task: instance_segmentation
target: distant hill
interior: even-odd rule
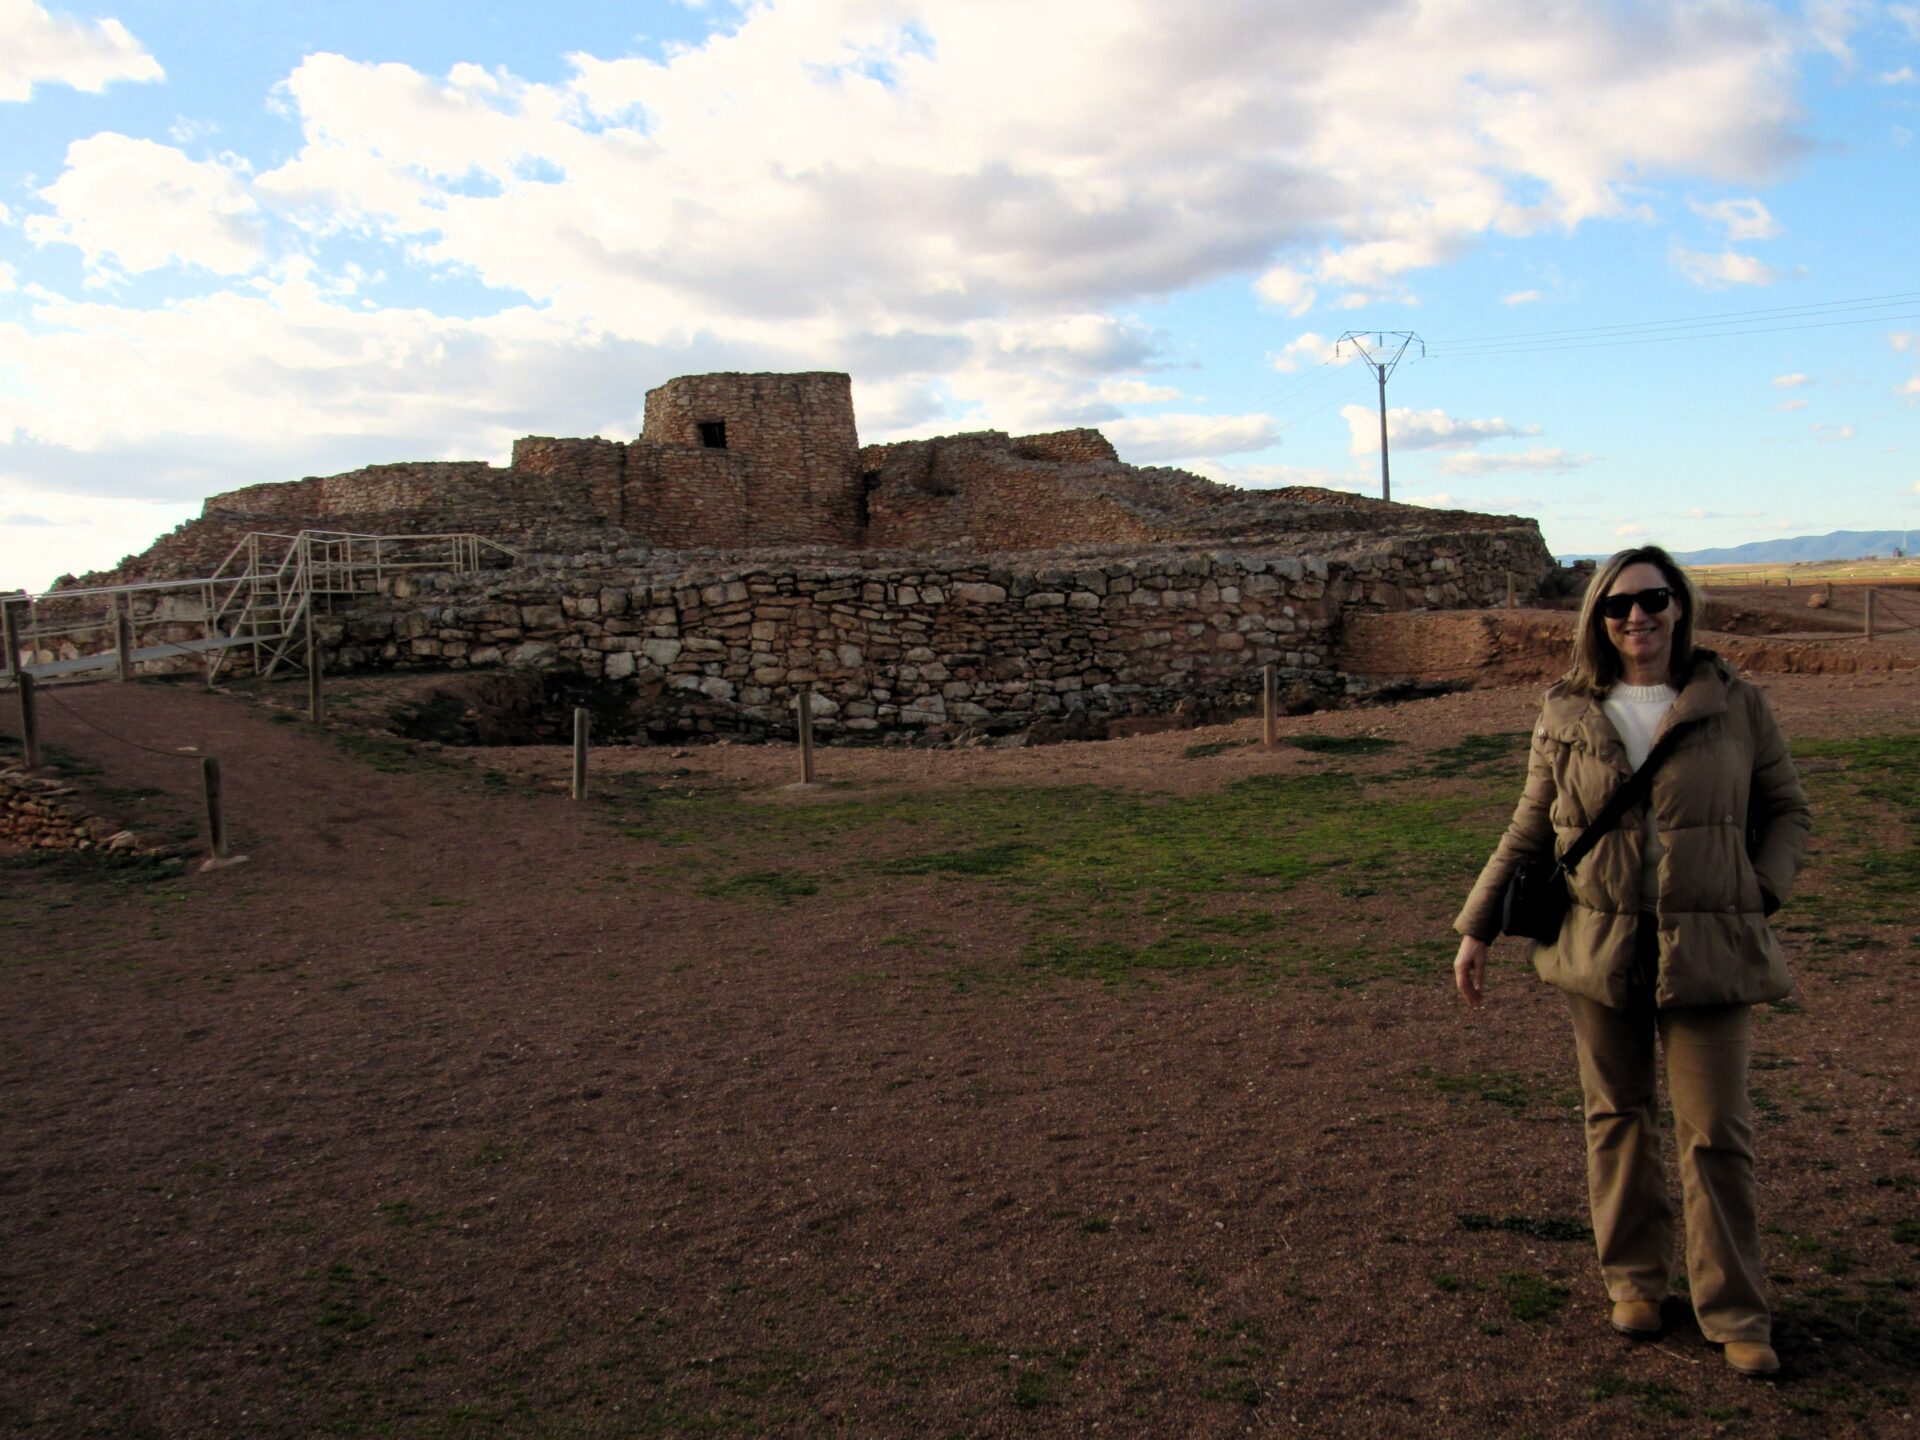
[[[1740,546],[1677,552],[1675,558],[1686,565],[1769,564],[1842,560],[1891,555],[1897,547],[1914,555],[1913,540],[1920,531],[1840,531],[1818,536],[1807,536],[1751,542]],[[1606,559],[1606,555],[1566,555],[1557,557],[1564,563],[1579,559]]]

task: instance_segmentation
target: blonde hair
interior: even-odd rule
[[[1669,666],[1673,684],[1679,688],[1693,669],[1695,627],[1701,604],[1699,593],[1687,574],[1664,548],[1653,544],[1619,551],[1603,563],[1587,587],[1580,610],[1569,668],[1564,678],[1571,691],[1594,696],[1604,696],[1624,673],[1619,654],[1607,634],[1600,604],[1624,569],[1635,564],[1651,564],[1660,570],[1681,609],[1673,628]]]

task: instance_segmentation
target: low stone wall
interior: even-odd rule
[[[69,851],[101,850],[126,855],[157,853],[150,847],[144,847],[134,834],[101,817],[88,815],[77,805],[75,788],[50,777],[28,774],[16,761],[0,765],[0,847]]]
[[[1329,693],[1345,688],[1333,651],[1348,612],[1479,605],[1504,592],[1506,567],[1535,562],[1539,535],[1531,526],[1436,537],[1334,557],[1197,548],[1141,554],[1063,554],[1001,558],[999,563],[901,555],[765,556],[671,572],[616,566],[547,568],[536,563],[488,576],[409,578],[335,616],[324,632],[336,666],[486,666],[562,670],[632,686],[636,702],[700,715],[702,727],[764,732],[788,728],[795,691],[811,685],[823,728],[856,732],[955,723],[1023,723],[1070,710],[1116,715],[1165,711],[1189,696],[1250,695],[1263,665]]]

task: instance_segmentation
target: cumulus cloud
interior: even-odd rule
[[[255,217],[258,208],[241,178],[219,161],[196,162],[176,148],[106,131],[69,145],[63,176],[39,193],[53,211],[28,218],[23,229],[35,244],[67,243],[78,248],[95,272],[148,272],[176,262],[232,276],[253,270],[265,256]]]
[[[1304,275],[1288,267],[1282,266],[1268,270],[1259,277],[1255,285],[1256,293],[1263,299],[1287,310],[1290,315],[1298,317],[1311,310],[1317,299],[1317,291]]]
[[[1829,442],[1835,442],[1851,440],[1855,434],[1854,426],[1849,423],[1816,422],[1812,428],[1817,439]]]
[[[1544,297],[1541,291],[1534,289],[1529,289],[1510,293],[1501,297],[1501,304],[1509,306],[1518,306],[1540,302]]]
[[[54,15],[35,0],[0,0],[0,102],[27,102],[36,85],[57,84],[96,94],[115,81],[148,82],[164,79],[162,67],[117,19],[89,21]]]
[[[1810,377],[1804,373],[1795,372],[1776,376],[1772,379],[1771,383],[1775,388],[1786,389],[1798,388],[1813,383]]]
[[[1537,447],[1519,452],[1489,453],[1470,452],[1445,456],[1439,461],[1439,468],[1443,473],[1465,476],[1505,473],[1535,473],[1566,472],[1591,463],[1596,457],[1555,448]]]
[[[1777,402],[1770,408],[1774,411],[1780,413],[1792,413],[1807,408],[1809,401],[1799,398],[1791,398]]]
[[[1920,375],[1916,375],[1894,388],[1894,394],[1898,397],[1910,400],[1920,398]]]
[[[1147,464],[1256,451],[1274,444],[1278,436],[1272,419],[1264,415],[1217,416],[1201,414],[1172,414],[1116,420],[1102,427],[1123,459],[1131,463]]]
[[[1400,449],[1471,447],[1490,439],[1540,434],[1540,427],[1515,425],[1497,417],[1489,419],[1457,419],[1440,410],[1419,411],[1402,408],[1388,408],[1389,446]],[[1339,412],[1350,428],[1349,452],[1355,456],[1379,450],[1378,410],[1360,405],[1346,405]]]
[[[1730,243],[1777,238],[1782,228],[1761,201],[1756,198],[1719,201],[1709,204],[1688,200],[1689,207],[1697,215],[1722,227]]]
[[[1336,357],[1335,342],[1314,332],[1305,332],[1286,345],[1280,354],[1271,359],[1274,370],[1290,373],[1307,366],[1319,365],[1330,361]]]
[[[1649,533],[1648,527],[1638,523],[1627,522],[1615,525],[1612,532],[1615,537],[1623,539],[1629,539],[1645,535]]]
[[[1716,255],[1691,250],[1677,244],[1670,250],[1670,262],[1690,283],[1705,289],[1722,289],[1738,285],[1766,286],[1774,283],[1778,276],[1767,266],[1753,257],[1728,250]]]
[[[1903,66],[1895,70],[1883,72],[1876,77],[1877,83],[1888,86],[1907,86],[1920,83],[1920,79],[1911,66]]]
[[[1920,350],[1920,333],[1912,332],[1892,332],[1887,337],[1889,345],[1897,351]]]
[[[1099,398],[1117,405],[1162,403],[1179,398],[1181,392],[1175,387],[1153,385],[1147,382],[1130,378],[1115,378],[1102,381],[1098,388]]]

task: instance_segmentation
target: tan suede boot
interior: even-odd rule
[[[1657,1301],[1621,1301],[1613,1304],[1610,1322],[1613,1328],[1621,1334],[1634,1338],[1652,1338],[1662,1331],[1661,1306]]]
[[[1736,1372],[1745,1376],[1758,1377],[1773,1375],[1781,1369],[1777,1354],[1769,1344],[1754,1342],[1727,1342],[1722,1349],[1726,1363]]]

